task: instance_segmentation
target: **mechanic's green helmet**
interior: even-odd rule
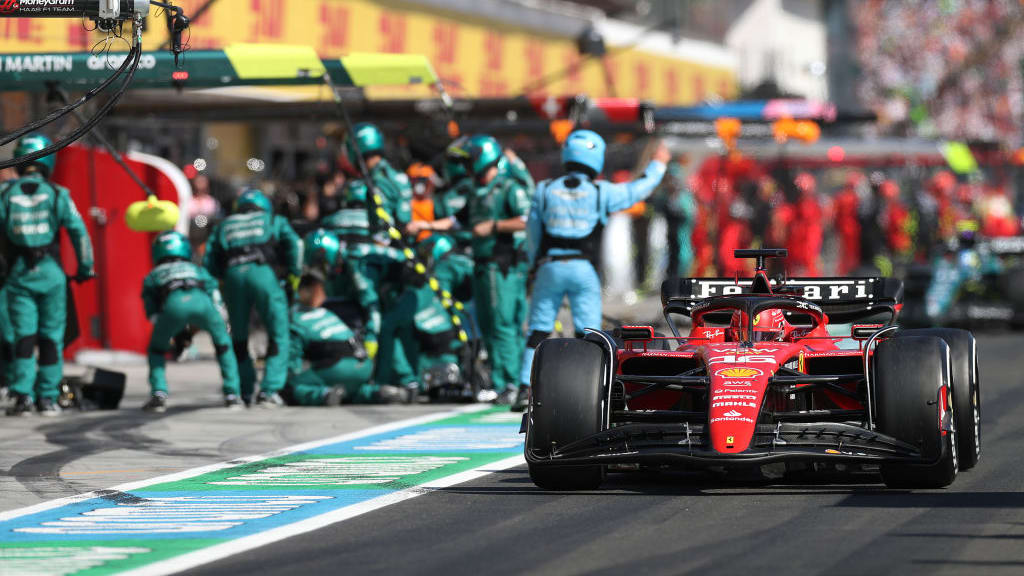
[[[271,202],[263,192],[257,189],[251,188],[244,191],[235,201],[235,212],[246,212],[255,211],[272,212],[273,210]]]
[[[362,122],[353,126],[353,133],[348,135],[345,144],[347,158],[354,166],[358,166],[358,160],[356,156],[356,149],[353,143],[353,134],[355,142],[358,146],[359,151],[364,158],[373,154],[382,154],[384,147],[384,137],[378,128],[373,123]]]
[[[445,179],[449,185],[468,175],[467,164],[469,160],[468,144],[469,138],[465,136],[461,136],[450,144],[445,150],[444,168],[444,175]]]
[[[341,250],[341,243],[337,235],[333,232],[321,228],[308,233],[304,239],[304,260],[309,268],[329,269],[335,265]]]
[[[467,146],[470,156],[470,168],[473,175],[478,177],[485,173],[490,167],[497,165],[502,157],[502,148],[496,139],[488,135],[473,135],[468,141]]]
[[[52,141],[44,135],[36,133],[22,137],[17,143],[12,156],[16,159],[46,148],[52,145]],[[54,153],[37,159],[31,162],[20,165],[16,168],[19,174],[24,173],[25,169],[30,166],[37,166],[47,178],[51,176],[56,164],[56,157]]]
[[[369,190],[365,181],[360,178],[355,180],[350,180],[346,182],[342,192],[342,204],[347,207],[358,206],[365,206],[368,204]]]
[[[156,236],[152,245],[151,252],[153,263],[157,264],[167,259],[176,259],[191,260],[192,254],[191,247],[185,236],[176,231],[165,231]]]
[[[454,246],[450,238],[445,235],[436,233],[421,241],[417,246],[417,253],[420,260],[431,266],[447,253],[453,250]]]

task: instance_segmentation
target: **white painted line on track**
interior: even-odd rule
[[[325,439],[308,442],[261,454],[225,461],[152,478],[118,485],[106,490],[99,490],[53,500],[21,508],[0,512],[0,522],[68,505],[103,496],[110,491],[126,492],[159,484],[187,479],[226,468],[282,456],[327,445],[343,442],[392,431],[403,428],[432,422],[464,414],[488,410],[491,405],[472,405],[466,407],[392,422]]]
[[[347,520],[436,490],[445,488],[482,477],[494,472],[514,467],[526,463],[522,454],[416,486],[331,511],[323,514],[273,529],[195,551],[144,566],[134,570],[122,572],[120,576],[164,576],[230,557],[234,555]]]

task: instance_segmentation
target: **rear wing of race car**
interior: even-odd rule
[[[776,280],[771,280],[772,290],[780,294],[792,294],[818,304],[829,317],[831,323],[850,323],[887,312],[894,321],[903,302],[903,285],[901,280],[890,278],[789,278],[780,286]],[[679,278],[663,281],[661,293],[664,312],[689,315],[693,305],[710,297],[752,293],[753,279],[713,278]]]

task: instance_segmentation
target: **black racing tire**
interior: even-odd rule
[[[582,339],[547,339],[538,346],[534,358],[531,377],[531,398],[529,410],[526,450],[542,458],[554,450],[603,430],[606,391],[602,381],[608,368],[604,350],[596,343]],[[538,487],[548,490],[588,490],[598,488],[605,478],[605,466],[557,466],[528,464],[531,479]]]
[[[981,399],[976,346],[976,341],[972,333],[966,330],[947,328],[933,328],[900,331],[899,336],[934,336],[942,339],[950,348],[952,375],[954,413],[956,417],[956,426],[959,467],[961,471],[973,468],[980,458],[981,446]]]
[[[958,471],[956,428],[943,435],[938,424],[940,389],[951,382],[950,349],[942,339],[932,336],[897,336],[879,344],[874,353],[875,411],[877,427],[879,432],[916,446],[929,464],[885,463],[880,466],[881,476],[887,487],[913,489],[946,487],[954,481]]]

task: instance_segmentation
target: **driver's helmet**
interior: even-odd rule
[[[957,236],[957,244],[960,249],[970,249],[974,247],[977,241],[977,235],[979,226],[977,222],[970,219],[958,221],[956,224]]]
[[[761,311],[753,320],[753,333],[751,338],[752,342],[783,341],[787,333],[788,323],[785,319],[784,312],[778,308]],[[732,313],[729,334],[731,340],[737,341],[742,338],[743,327],[742,314],[739,310]]]

